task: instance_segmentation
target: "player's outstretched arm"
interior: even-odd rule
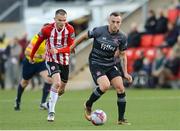
[[[86,32],[84,33],[77,38],[75,40],[74,44],[71,45],[70,49],[71,53],[77,45],[78,45],[85,40],[89,38],[88,36],[88,32]]]
[[[38,40],[37,40],[35,45],[32,49],[30,56],[30,60],[29,61],[30,63],[34,63],[33,60],[34,56],[40,45],[43,41],[45,39],[42,37],[38,37]]]
[[[57,48],[53,48],[48,51],[52,54],[63,53],[70,53],[70,47],[68,46],[69,47]]]
[[[121,65],[124,73],[124,77],[131,83],[132,83],[132,76],[128,74],[127,69],[127,60],[126,51],[120,51],[119,56],[120,54],[121,61]]]
[[[76,39],[75,38],[75,42],[69,47],[70,46],[61,48],[56,49],[58,48],[53,48],[49,50],[51,54],[63,53],[67,53],[74,52],[74,48],[78,45],[83,41],[87,39],[88,39],[88,33],[86,32],[84,33],[79,37]]]

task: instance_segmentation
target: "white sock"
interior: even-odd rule
[[[58,98],[58,94],[56,89],[52,88],[50,91],[50,95],[49,104],[49,112],[54,112],[55,114],[55,106]]]

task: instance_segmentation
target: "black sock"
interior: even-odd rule
[[[45,103],[49,93],[51,86],[52,85],[48,83],[44,83],[44,85],[42,91],[42,96],[41,103]]]
[[[125,111],[126,107],[126,101],[125,96],[126,96],[125,92],[121,94],[117,94],[118,100],[117,99],[118,111],[118,120],[123,120],[124,118]]]
[[[99,87],[97,87],[92,93],[87,102],[86,101],[86,106],[91,107],[92,107],[93,103],[101,97],[102,94],[103,96],[104,92],[101,91]]]
[[[20,83],[17,90],[17,93],[16,102],[19,103],[21,102],[21,97],[23,93],[25,88],[22,87]]]

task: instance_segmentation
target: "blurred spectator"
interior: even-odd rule
[[[168,31],[165,36],[165,40],[162,44],[161,47],[170,47],[174,46],[175,42],[176,43],[178,35],[179,35],[179,32],[178,28],[175,27],[174,24],[169,22],[168,25]]]
[[[145,56],[144,57],[144,52],[141,52],[140,55],[141,56],[137,59],[135,61],[133,65],[133,69],[134,71],[132,75],[134,80],[132,84],[132,86],[139,88],[140,87],[144,87],[146,83],[145,76],[146,75],[143,70],[143,63]]]
[[[157,74],[157,77],[159,77],[159,84],[163,87],[167,87],[168,81],[175,77],[178,77],[180,69],[180,58],[179,54],[180,46],[180,37],[178,37],[178,41],[176,45],[173,48],[170,53],[169,58],[168,57],[163,67],[161,68]]]
[[[157,48],[156,51],[156,56],[152,64],[152,74],[153,82],[153,86],[155,86],[161,84],[157,81],[159,81],[158,76],[159,78],[159,74],[160,72],[162,67],[163,67],[166,60],[166,57],[162,49],[161,48]]]
[[[128,47],[139,47],[140,41],[141,36],[138,30],[137,24],[136,23],[132,23],[131,26],[130,33],[129,31],[127,42],[128,40]]]
[[[179,31],[180,29],[180,12],[179,14],[176,21],[176,29],[177,27]]]
[[[143,60],[143,64],[142,71],[144,71],[147,75],[147,76],[151,75],[151,71],[152,67],[150,60],[148,58],[144,58]]]
[[[19,38],[13,38],[15,39],[11,40],[6,50],[8,55],[7,66],[6,64],[8,78],[10,78],[11,86],[12,87],[14,88],[18,83],[19,77],[19,58],[21,51],[21,47],[18,42],[19,42],[18,39]]]
[[[174,45],[172,49],[173,51],[172,52],[174,57],[176,58],[180,58],[180,34],[177,39],[177,41],[175,45]]]
[[[145,23],[145,28],[146,32],[145,30],[146,33],[154,34],[156,30],[156,26],[157,22],[156,17],[154,10],[149,10],[148,13],[148,17]]]
[[[143,61],[143,67],[141,73],[141,74],[144,78],[143,77],[144,82],[143,80],[144,84],[144,86],[149,88],[153,88],[155,87],[151,85],[153,85],[152,82],[151,78],[152,80],[151,74],[152,68],[152,64],[150,60],[151,59],[149,59],[145,57]]]
[[[22,61],[24,57],[24,53],[25,49],[27,46],[29,42],[27,38],[27,34],[26,32],[20,40],[19,38],[19,43],[21,47],[22,51],[21,49],[20,59],[20,63]]]
[[[168,21],[167,16],[166,18],[162,9],[159,9],[158,12],[157,18],[158,16],[157,20],[156,29],[156,33],[166,33],[167,31],[167,27]]]
[[[134,72],[139,72],[143,67],[143,61],[145,57],[144,54],[144,52],[141,52],[140,55],[140,57],[136,59],[133,65],[133,68]]]

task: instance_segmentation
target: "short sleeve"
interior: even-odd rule
[[[46,38],[47,36],[47,29],[43,27],[39,33],[38,32],[38,36],[42,38]]]
[[[127,38],[125,34],[123,34],[121,39],[120,40],[119,50],[122,51],[127,50]]]
[[[97,28],[92,29],[94,30],[89,30],[88,32],[88,36],[89,38],[93,38],[97,37],[99,33]]]
[[[69,33],[68,36],[68,45],[72,45],[74,43],[75,37],[75,32],[73,27],[72,26],[68,26]]]

